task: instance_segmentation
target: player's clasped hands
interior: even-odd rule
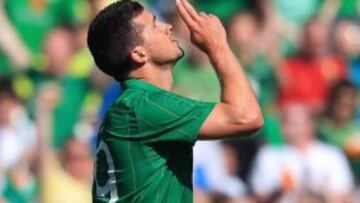
[[[211,15],[206,14],[202,12],[198,13],[190,3],[186,0],[176,0],[177,8],[182,18],[188,27],[191,33],[191,41],[199,48],[203,51],[208,54],[212,54],[212,52],[216,52],[221,49],[228,46],[226,36],[226,32],[224,27],[218,17]]]

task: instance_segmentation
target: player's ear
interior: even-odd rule
[[[143,64],[147,62],[148,61],[148,57],[146,51],[142,48],[144,47],[139,46],[137,46],[131,50],[130,55],[131,59],[136,63],[139,64]]]

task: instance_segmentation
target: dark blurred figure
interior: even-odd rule
[[[348,76],[350,81],[356,86],[360,89],[360,26],[358,22],[354,19],[342,19],[334,24],[333,40],[335,51],[340,55],[344,57],[348,62]]]
[[[328,34],[328,27],[323,22],[316,18],[309,22],[305,27],[301,49],[299,53],[285,61],[280,70],[281,75],[279,75],[280,89],[279,100],[281,105],[285,105],[288,103],[297,102],[305,105],[315,112],[321,112],[324,108],[331,87],[338,81],[344,79],[347,75],[346,64],[343,58],[337,56],[329,51]]]
[[[355,87],[351,82],[347,81],[343,81],[335,85],[328,100],[327,109],[325,116],[322,119],[320,123],[319,130],[320,138],[325,141],[329,143],[333,144],[343,149],[350,161],[356,181],[359,183],[360,181],[360,128],[359,121],[355,119],[355,113],[357,97],[357,91]]]
[[[268,145],[262,148],[257,157],[253,170],[251,181],[255,195],[260,202],[341,202],[350,202],[353,189],[352,176],[345,157],[340,150],[330,145],[320,142],[315,139],[315,125],[310,111],[304,106],[300,104],[288,104],[282,108],[282,127],[285,140],[287,144],[281,147],[276,147]]]

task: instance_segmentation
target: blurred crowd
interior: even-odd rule
[[[257,135],[247,138],[222,141],[199,141],[194,148],[194,183],[195,203],[208,203],[212,202],[233,203],[282,202],[291,203],[360,202],[360,105],[358,94],[360,86],[360,0],[191,0],[198,10],[217,15],[223,22],[228,32],[228,40],[247,74],[261,105],[265,120],[265,126]],[[91,189],[93,162],[95,155],[97,129],[107,109],[121,91],[121,85],[97,70],[86,46],[87,26],[94,15],[113,0],[0,0],[0,203],[60,203],[69,202],[84,203],[91,202]],[[185,57],[179,61],[174,70],[174,92],[185,96],[204,101],[220,101],[220,84],[207,56],[191,44],[188,31],[176,11],[174,0],[143,0],[142,2],[161,19],[172,24],[176,35],[185,51]]]

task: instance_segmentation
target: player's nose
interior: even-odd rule
[[[166,28],[166,33],[168,34],[172,34],[173,28],[174,27],[170,24],[166,23],[166,25],[165,23],[166,27],[165,30]]]

